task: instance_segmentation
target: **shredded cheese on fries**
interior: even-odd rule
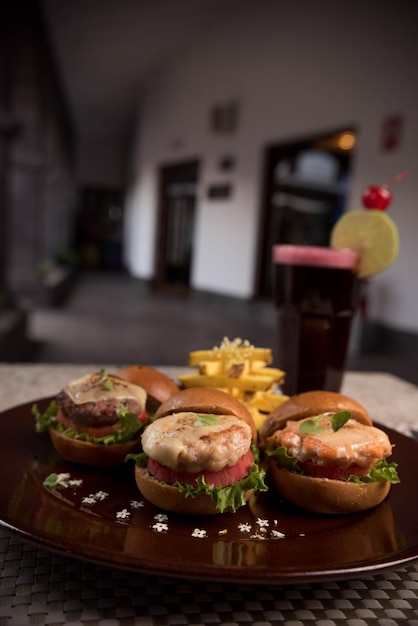
[[[220,345],[208,350],[199,350],[189,353],[188,366],[195,367],[196,371],[180,375],[179,379],[183,387],[214,387],[225,391],[245,404],[251,413],[258,429],[260,428],[267,414],[289,398],[281,393],[280,386],[286,374],[280,369],[269,367],[273,361],[271,349],[253,346],[249,341],[238,338],[231,340],[225,337]]]

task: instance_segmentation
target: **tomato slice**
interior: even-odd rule
[[[153,459],[149,458],[147,464],[147,469],[154,477],[163,482],[170,484],[178,482],[183,485],[194,485],[198,476],[203,476],[206,482],[210,485],[224,487],[239,481],[246,476],[254,461],[253,453],[249,449],[246,454],[237,461],[233,466],[225,468],[217,472],[206,470],[197,473],[181,472],[177,472],[161,464]]]
[[[353,464],[346,467],[332,466],[320,465],[311,461],[306,461],[299,464],[306,475],[318,478],[326,478],[336,480],[347,480],[351,475],[362,476],[366,475],[369,471],[370,467],[364,468]]]
[[[145,424],[148,420],[148,413],[146,409],[143,409],[141,413],[137,416],[138,421],[139,421],[143,424]]]

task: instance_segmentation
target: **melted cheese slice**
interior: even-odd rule
[[[352,463],[366,467],[374,460],[389,456],[393,450],[388,437],[383,431],[375,427],[362,424],[353,419],[349,419],[344,426],[336,431],[333,430],[331,420],[332,413],[323,415],[316,423],[322,432],[312,433],[301,430],[301,425],[305,422],[314,420],[319,418],[308,418],[297,421],[288,421],[285,429],[276,432],[272,438],[277,443],[286,447],[289,453],[300,461],[312,460],[324,464],[337,464],[348,465]]]
[[[112,375],[107,375],[104,380],[100,380],[100,374],[89,374],[69,383],[64,390],[75,404],[82,404],[90,402],[95,402],[114,399],[122,401],[130,399],[136,401],[141,408],[145,408],[147,395],[145,389]]]
[[[195,473],[203,470],[218,471],[235,464],[250,448],[252,437],[251,427],[245,422],[235,416],[227,415],[208,416],[213,418],[210,424],[205,424],[205,417],[193,412],[181,412],[176,414],[164,417],[156,420],[146,428],[142,436],[142,444],[144,452],[151,458],[163,465],[177,471],[184,471]]]

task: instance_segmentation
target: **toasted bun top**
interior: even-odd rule
[[[372,420],[366,408],[355,400],[349,397],[336,392],[326,391],[308,391],[291,397],[274,410],[265,420],[260,430],[260,440],[262,444],[265,443],[266,439],[276,431],[285,427],[288,420],[298,420],[328,412],[337,412],[345,410],[350,411],[353,419],[367,425],[372,425]]]
[[[194,412],[221,415],[234,415],[249,424],[251,428],[253,441],[257,440],[257,430],[252,416],[245,405],[240,401],[227,393],[216,388],[196,387],[191,387],[180,391],[170,397],[161,404],[155,414],[154,419],[158,419],[165,416],[181,412]]]
[[[172,395],[178,392],[179,388],[175,382],[162,372],[152,367],[143,365],[133,365],[122,369],[117,372],[118,376],[145,389],[149,398],[153,400],[153,406],[149,408],[154,411],[159,405]]]

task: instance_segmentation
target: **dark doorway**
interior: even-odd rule
[[[85,187],[81,190],[76,222],[75,245],[80,266],[85,269],[114,270],[122,270],[123,262],[123,192],[117,188]]]
[[[199,172],[199,165],[196,160],[183,163],[161,167],[159,174],[159,213],[156,252],[155,287],[159,289],[171,289],[186,293],[189,287],[193,250],[193,243],[197,185]]]
[[[276,243],[291,243],[305,245],[328,245],[330,232],[334,223],[345,209],[347,189],[350,182],[350,174],[355,144],[355,133],[352,127],[293,142],[268,146],[265,152],[263,193],[258,256],[257,276],[255,290],[255,297],[269,299],[273,294],[272,246]]]

